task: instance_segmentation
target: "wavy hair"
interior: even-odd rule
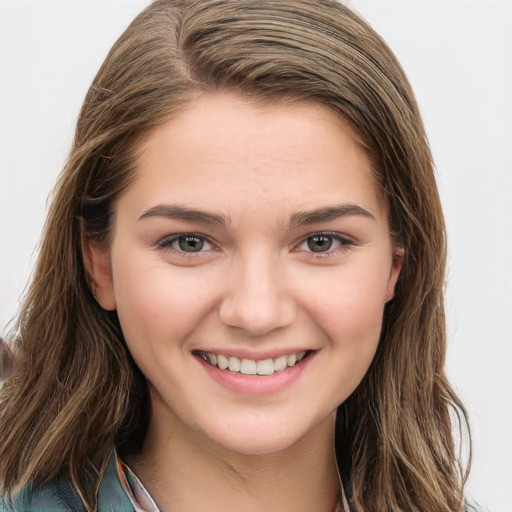
[[[12,335],[17,357],[16,375],[2,389],[0,408],[0,487],[12,493],[29,484],[39,486],[64,475],[72,481],[89,511],[94,510],[100,479],[114,448],[125,454],[137,452],[147,429],[149,402],[146,382],[127,350],[116,313],[103,310],[94,299],[82,254],[84,240],[109,244],[111,215],[116,201],[136,175],[135,153],[150,129],[174,117],[204,91],[227,90],[265,102],[296,101],[318,102],[338,113],[354,129],[372,162],[375,179],[389,205],[392,237],[405,248],[404,262],[393,300],[386,305],[381,340],[371,367],[354,393],[338,408],[336,452],[350,511],[459,512],[464,508],[463,485],[467,476],[452,435],[453,419],[461,430],[468,424],[466,412],[444,376],[446,338],[443,302],[446,251],[445,228],[429,147],[414,96],[401,67],[387,45],[368,24],[341,3],[330,0],[156,0],[136,18],[112,48],[89,89],[80,113],[72,150],[54,191],[33,279]]]

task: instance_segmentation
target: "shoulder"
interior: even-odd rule
[[[0,512],[86,512],[86,508],[74,486],[66,479],[59,479],[39,489],[25,488],[13,501],[2,495],[0,497]],[[119,480],[114,458],[113,456],[108,465],[98,492],[98,512],[135,512],[129,499],[123,489]]]
[[[39,489],[26,488],[11,501],[3,495],[0,502],[0,512],[68,512],[70,511],[85,512],[85,508],[78,494],[72,485],[63,479],[51,483]]]

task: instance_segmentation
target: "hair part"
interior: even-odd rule
[[[376,180],[389,206],[391,234],[404,251],[404,261],[393,300],[386,305],[382,335],[375,359],[359,387],[339,408],[337,426],[337,457],[351,510],[460,512],[463,507],[463,485],[466,477],[453,442],[450,410],[455,410],[461,425],[467,424],[467,415],[444,375],[446,340],[443,300],[446,252],[445,228],[429,147],[413,93],[397,60],[382,39],[359,17],[335,0],[158,0],[141,13],[114,45],[90,87],[81,110],[71,153],[57,184],[46,223],[36,270],[13,334],[18,359],[16,374],[4,387],[0,399],[0,487],[12,493],[26,485],[41,486],[63,476],[71,479],[89,511],[94,510],[101,476],[115,447],[122,453],[136,453],[144,437],[150,412],[146,381],[127,350],[116,313],[103,310],[94,299],[83,255],[83,243],[111,243],[111,219],[117,200],[136,176],[136,154],[150,130],[177,115],[200,94],[226,90],[261,102],[304,101],[319,103],[338,113],[354,131],[372,160]]]

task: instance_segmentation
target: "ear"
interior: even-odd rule
[[[103,309],[112,311],[116,309],[116,302],[114,292],[111,267],[110,264],[110,251],[108,245],[96,241],[86,240],[83,244],[83,255],[86,269],[89,279],[91,289],[96,300]]]
[[[392,262],[388,279],[387,285],[386,298],[386,302],[389,302],[394,296],[395,288],[403,263],[405,251],[403,247],[399,245],[395,245],[393,249]]]

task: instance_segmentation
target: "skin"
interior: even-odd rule
[[[401,250],[393,246],[389,233],[387,206],[373,181],[370,162],[348,127],[331,111],[319,105],[303,103],[262,105],[229,94],[217,93],[202,97],[180,115],[153,130],[145,140],[138,155],[136,179],[116,203],[111,246],[89,245],[87,255],[98,302],[107,310],[117,309],[129,350],[150,384],[152,413],[149,430],[141,456],[129,463],[164,510],[240,511],[263,510],[332,510],[340,489],[334,454],[334,423],[336,409],[360,383],[375,354],[381,329],[384,306],[392,297],[402,260]],[[224,384],[222,371],[205,363],[196,353],[200,350],[258,360],[308,350],[308,357],[293,369],[297,375],[284,385],[267,386],[275,376],[250,376]],[[190,214],[190,209],[216,216]],[[192,236],[192,245],[185,242],[184,235]]]

